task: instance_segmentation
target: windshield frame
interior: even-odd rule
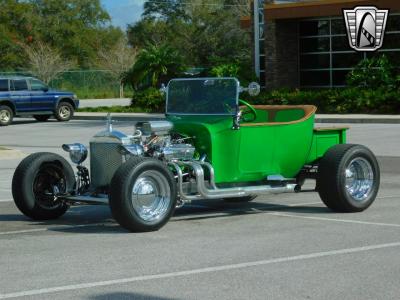
[[[236,115],[238,111],[239,103],[240,83],[238,79],[234,77],[197,77],[195,78],[177,78],[171,79],[168,83],[165,94],[166,96],[165,115],[171,115],[192,116],[229,116],[231,117]],[[232,113],[174,113],[176,112],[170,113],[168,111],[168,104],[170,83],[174,81],[184,81],[215,80],[223,80],[225,79],[234,80],[236,84],[236,97],[235,101],[236,107],[235,111]]]

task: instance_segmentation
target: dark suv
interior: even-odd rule
[[[79,105],[79,101],[76,95],[70,92],[50,90],[48,86],[36,78],[30,77],[0,77],[0,126],[5,126],[11,124],[14,116],[32,116],[39,121],[47,121],[53,115],[58,121],[67,121],[71,119],[75,110]]]

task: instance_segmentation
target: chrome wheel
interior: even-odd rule
[[[345,186],[348,193],[354,200],[359,201],[363,201],[368,198],[372,190],[374,180],[374,176],[373,169],[370,163],[366,159],[358,157],[354,159],[350,162],[345,170]]]
[[[60,107],[58,111],[58,115],[59,113],[60,118],[65,119],[66,119],[70,118],[71,114],[71,111],[69,107],[65,105],[64,105],[60,106]]]
[[[155,222],[163,218],[168,213],[171,200],[171,189],[167,180],[163,174],[155,170],[149,170],[142,173],[136,180],[132,189],[132,204],[135,211],[141,219],[147,222]]]
[[[4,123],[8,123],[10,121],[11,117],[11,113],[7,110],[1,110],[0,113],[0,122]]]

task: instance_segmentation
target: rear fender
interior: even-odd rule
[[[312,145],[310,151],[306,164],[312,163],[324,156],[327,150],[333,146],[339,144],[346,144],[346,131],[350,128],[346,127],[322,127],[320,128],[314,128]]]

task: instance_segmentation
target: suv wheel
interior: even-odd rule
[[[8,106],[2,105],[4,106],[0,106],[0,126],[6,126],[12,123],[12,122],[14,115],[14,114],[11,108]]]
[[[58,121],[68,121],[72,118],[74,113],[74,109],[72,105],[70,103],[66,102],[60,102],[56,110],[55,116]]]

